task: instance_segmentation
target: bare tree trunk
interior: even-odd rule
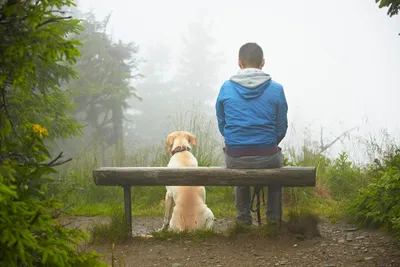
[[[352,128],[347,130],[343,132],[331,142],[326,145],[324,145],[323,138],[323,128],[321,128],[321,132],[320,141],[321,142],[319,154],[323,153],[325,151],[335,144],[336,142],[340,140],[344,137],[346,136],[352,131],[359,128],[360,127],[354,127]]]

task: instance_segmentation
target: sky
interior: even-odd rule
[[[374,0],[344,0],[328,1],[314,0],[260,1],[214,0],[192,1],[172,0],[168,1],[154,0],[141,1],[133,0],[78,0],[78,7],[84,11],[92,10],[100,20],[112,12],[109,24],[109,31],[115,39],[120,39],[126,42],[134,42],[139,45],[142,56],[146,57],[146,48],[155,43],[160,43],[170,47],[174,55],[178,55],[181,49],[181,40],[187,29],[187,23],[203,16],[207,23],[212,23],[211,34],[216,40],[215,50],[224,60],[218,75],[221,84],[238,70],[237,56],[240,46],[247,42],[256,42],[263,48],[266,62],[264,69],[275,80],[283,85],[289,107],[289,136],[285,142],[298,142],[306,127],[310,127],[315,138],[319,138],[320,128],[324,127],[324,135],[327,143],[345,130],[359,125],[358,135],[377,134],[384,128],[396,138],[400,138],[400,122],[397,104],[400,98],[400,15],[390,18],[386,13],[386,9],[379,9]],[[353,146],[352,151],[356,154],[358,145],[346,143],[341,146]],[[337,153],[342,147],[336,146],[332,153]],[[215,98],[220,86],[215,87]]]

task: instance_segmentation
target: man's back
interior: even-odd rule
[[[287,105],[283,87],[278,83],[272,80],[269,75],[258,69],[251,68],[241,70],[229,80],[225,82],[221,88],[216,105],[219,130],[225,139],[225,144],[228,149],[244,149],[251,150],[255,148],[265,149],[275,147],[286,134],[287,126]]]

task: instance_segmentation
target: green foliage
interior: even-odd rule
[[[400,229],[399,225],[400,217],[400,149],[398,149],[393,153],[388,155],[387,158],[383,164],[379,164],[378,171],[379,175],[373,179],[371,183],[367,186],[359,190],[358,194],[351,200],[348,209],[349,217],[364,226],[378,228],[382,227],[395,232],[400,236]]]
[[[344,152],[339,154],[339,157],[335,161],[333,165],[330,169],[329,174],[326,180],[326,185],[337,199],[346,198],[355,192],[355,189],[361,188],[367,184],[365,177],[360,168],[350,161],[348,161],[348,155]]]
[[[394,15],[397,15],[400,9],[400,0],[375,0],[376,3],[379,3],[379,8],[388,7],[387,15],[391,17]]]
[[[7,114],[15,126],[18,125],[21,134],[29,121],[34,121],[42,125],[48,130],[51,137],[70,137],[80,132],[72,117],[66,114],[72,107],[66,93],[59,89],[61,84],[70,80],[75,77],[75,73],[69,65],[74,63],[79,52],[76,46],[80,43],[75,40],[68,40],[64,37],[82,30],[78,20],[65,20],[56,9],[61,6],[71,6],[73,1],[65,0],[41,1],[37,4],[31,4],[31,1],[15,2],[8,1],[0,7],[0,54],[0,78],[1,112]]]
[[[28,141],[22,145],[9,142],[2,142],[2,148],[12,152],[14,148],[19,148],[29,160],[7,159],[1,162],[0,169],[0,256],[0,266],[107,266],[98,260],[99,255],[95,253],[78,253],[78,247],[81,242],[87,240],[87,235],[80,230],[64,228],[54,219],[57,215],[53,211],[60,207],[60,203],[49,196],[46,184],[52,181],[50,174],[56,171],[43,161],[48,159],[49,154],[44,144],[41,136],[47,132],[43,128],[33,125],[31,133],[24,138]]]
[[[77,47],[78,41],[65,39],[69,34],[80,32],[79,20],[69,20],[63,17],[62,7],[74,5],[70,0],[8,1],[0,5],[0,147],[0,266],[107,266],[99,260],[99,255],[93,252],[81,252],[79,247],[88,235],[80,230],[64,228],[56,219],[61,203],[55,201],[48,192],[47,185],[53,182],[51,175],[55,173],[53,167],[63,163],[58,161],[61,155],[47,164],[51,156],[44,142],[56,138],[65,138],[78,134],[80,128],[70,116],[66,115],[72,106],[64,91],[60,89],[63,83],[75,77],[75,73],[70,66],[79,54]]]

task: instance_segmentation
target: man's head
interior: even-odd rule
[[[255,43],[246,43],[241,47],[239,51],[239,55],[238,64],[241,69],[248,68],[257,68],[261,69],[264,65],[264,57],[262,48],[257,44]]]

